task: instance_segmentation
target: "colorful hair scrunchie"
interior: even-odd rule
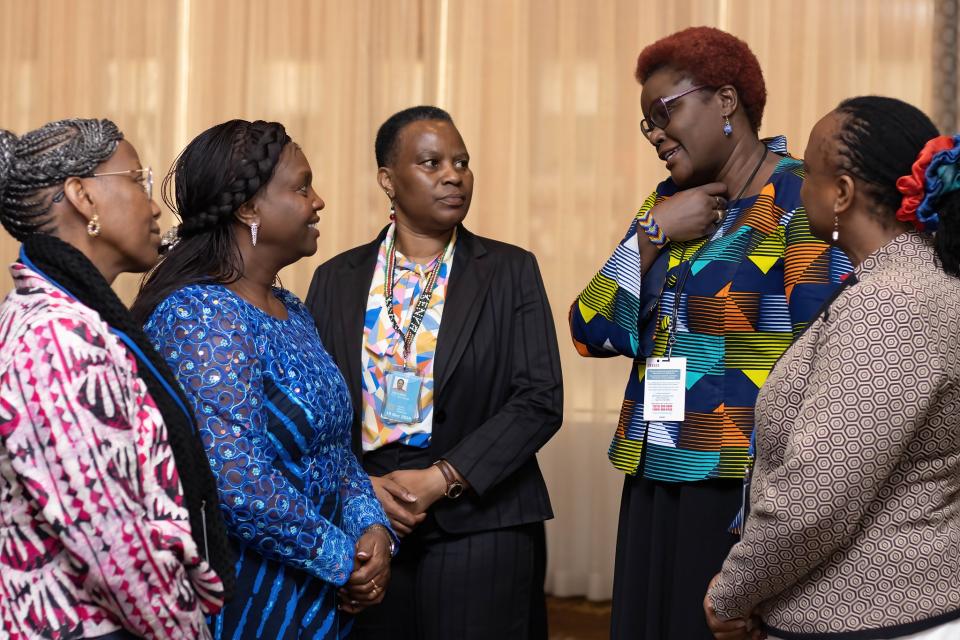
[[[960,189],[960,169],[956,166],[960,155],[960,134],[953,136],[939,136],[928,141],[921,151],[912,167],[911,174],[899,178],[896,184],[897,188],[903,195],[902,203],[895,216],[898,220],[912,223],[918,231],[929,233],[936,231],[939,223],[939,216],[936,209],[938,201],[942,196]]]

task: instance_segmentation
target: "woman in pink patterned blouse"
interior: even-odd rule
[[[217,510],[216,488],[180,389],[109,285],[122,272],[144,272],[156,262],[160,240],[150,169],[141,167],[136,151],[109,120],[66,120],[51,123],[20,138],[0,129],[0,223],[23,244],[19,259],[11,267],[15,288],[0,305],[0,639],[151,638],[208,638],[205,616],[217,612],[233,585],[233,560]]]

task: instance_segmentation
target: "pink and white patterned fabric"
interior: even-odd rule
[[[144,638],[209,638],[204,615],[218,612],[223,603],[220,579],[200,555],[193,539],[166,428],[157,408],[137,373],[137,363],[95,311],[81,304],[20,263],[10,266],[16,287],[0,305],[0,640],[93,638],[122,628]]]

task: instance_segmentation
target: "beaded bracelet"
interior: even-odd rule
[[[644,212],[638,213],[637,218],[638,226],[642,229],[649,239],[652,244],[657,247],[663,247],[668,241],[668,239],[654,219],[651,208]]]

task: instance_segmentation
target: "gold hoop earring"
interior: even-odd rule
[[[93,217],[89,221],[86,229],[87,233],[90,237],[99,237],[101,230],[98,213],[94,213]]]

